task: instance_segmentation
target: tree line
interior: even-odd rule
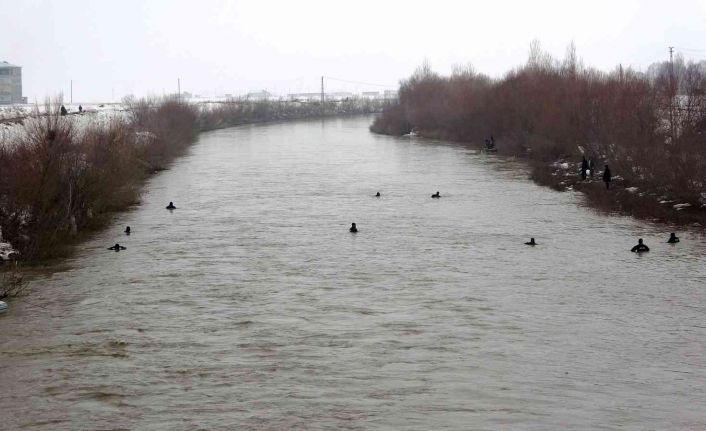
[[[582,155],[595,160],[600,168],[604,162],[627,182],[638,183],[658,193],[666,193],[675,198],[699,206],[706,196],[706,126],[706,63],[685,62],[679,55],[675,61],[654,64],[644,73],[620,66],[607,73],[583,65],[571,43],[563,60],[555,60],[533,41],[527,62],[495,80],[470,67],[458,67],[448,76],[440,76],[426,62],[400,84],[398,102],[386,109],[370,128],[374,132],[396,135],[417,131],[424,136],[479,143],[492,134],[501,152],[522,155],[541,162],[560,159],[581,160]]]

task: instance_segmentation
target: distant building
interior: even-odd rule
[[[380,97],[380,92],[376,91],[368,91],[366,92],[362,92],[362,97],[365,98],[371,99],[375,99]]]
[[[398,91],[396,90],[385,90],[384,93],[384,98],[387,99],[393,99],[398,97]]]
[[[25,103],[26,99],[22,98],[22,88],[21,67],[13,65],[4,61],[0,61],[0,104]]]
[[[312,101],[316,102],[321,100],[321,92],[311,92],[307,93],[291,93],[286,96],[291,101]],[[354,98],[356,94],[349,92],[325,92],[325,100],[330,101],[339,101]]]
[[[252,100],[259,101],[268,100],[272,98],[272,94],[266,91],[267,90],[263,90],[259,92],[248,93],[246,97],[247,100]]]
[[[325,93],[325,96],[326,100],[336,100],[338,101],[346,99],[354,98],[355,96],[356,95],[350,92],[338,91],[340,92],[329,92]]]
[[[307,101],[320,100],[321,96],[321,92],[311,92],[309,93],[291,93],[287,95],[288,99],[294,101]]]

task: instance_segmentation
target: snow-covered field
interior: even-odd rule
[[[0,145],[10,145],[25,132],[25,126],[41,120],[46,111],[46,105],[0,105]],[[69,105],[64,105],[70,114],[64,117],[66,121],[70,121],[79,132],[93,125],[98,126],[103,125],[116,118],[122,118],[125,114],[125,106],[121,104],[87,104],[82,106],[83,112],[79,113],[79,104]]]
[[[36,115],[38,113],[43,115],[46,111],[46,104],[41,103],[39,104],[22,104],[0,105],[0,121],[10,121]],[[125,105],[119,103],[103,103],[77,104],[63,104],[69,113],[79,113],[79,106],[82,106],[84,112],[92,113],[97,112],[123,110]]]

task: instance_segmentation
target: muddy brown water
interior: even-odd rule
[[[31,281],[32,295],[10,301],[10,310],[0,317],[0,429],[59,430],[96,429],[184,430],[377,429],[381,430],[496,429],[706,429],[706,241],[697,233],[683,232],[677,246],[665,244],[670,228],[590,211],[578,194],[557,192],[531,184],[522,163],[485,156],[468,147],[441,142],[379,136],[368,132],[369,117],[239,127],[203,134],[187,155],[148,182],[141,204],[87,243],[65,265]],[[653,251],[639,256],[628,251],[641,236]],[[128,248],[118,254],[105,249],[117,241]],[[533,248],[523,245],[532,235],[540,245]],[[170,200],[179,208],[171,213],[163,208]],[[351,222],[357,222],[358,234],[347,232]],[[438,189],[442,199],[429,198]],[[127,224],[133,235],[121,234]]]

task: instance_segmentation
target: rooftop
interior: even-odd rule
[[[0,61],[0,68],[10,68],[21,67],[9,63],[5,61]]]

